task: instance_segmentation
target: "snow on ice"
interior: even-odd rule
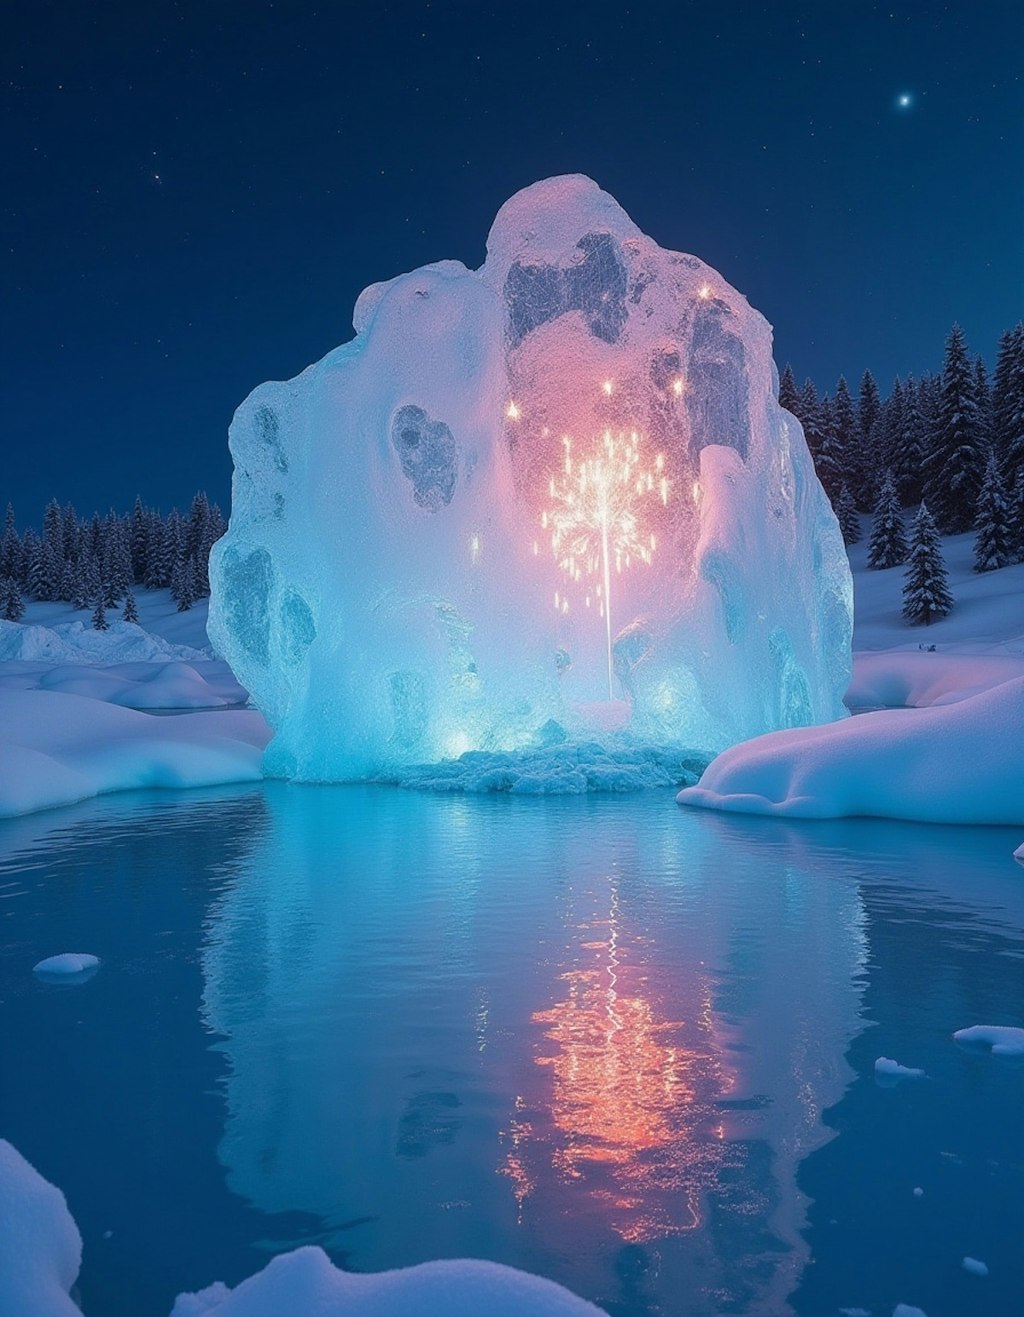
[[[876,1077],[894,1082],[903,1079],[925,1077],[925,1070],[905,1066],[889,1058],[879,1056],[874,1063],[874,1070]]]
[[[100,961],[97,956],[87,953],[62,953],[47,958],[37,963],[33,968],[34,973],[45,976],[74,978],[85,975],[99,967]]]
[[[796,420],[778,406],[769,325],[717,273],[696,259],[659,249],[589,178],[568,175],[536,184],[507,201],[493,225],[480,271],[444,261],[366,289],[355,308],[356,337],[290,382],[261,385],[239,408],[230,431],[235,468],[230,529],[212,552],[210,635],[275,731],[266,766],[275,775],[314,781],[400,775],[405,767],[457,758],[468,749],[498,752],[534,748],[541,729],[555,722],[576,742],[606,739],[594,707],[625,699],[636,743],[716,750],[762,731],[841,718],[850,669],[852,590],[845,549]]]

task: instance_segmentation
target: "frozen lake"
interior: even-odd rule
[[[831,1314],[846,1306],[887,1314],[901,1301],[935,1316],[1019,1312],[1024,1304],[1024,1063],[971,1052],[951,1041],[952,1030],[974,1024],[1024,1024],[1024,872],[1011,861],[1019,830],[954,829],[865,821],[792,825],[681,810],[668,793],[549,799],[420,795],[383,788],[266,786],[198,793],[134,793],[0,824],[0,1132],[65,1193],[85,1240],[80,1296],[86,1317],[166,1317],[175,1293],[251,1274],[274,1252],[315,1241],[348,1269],[375,1270],[453,1255],[493,1259],[549,1276],[621,1317],[716,1313]],[[90,981],[72,986],[38,981],[34,962],[61,951],[95,952],[104,964]],[[883,1088],[873,1073],[877,1056],[926,1070],[927,1077]],[[962,1270],[965,1254],[988,1263],[987,1279]]]

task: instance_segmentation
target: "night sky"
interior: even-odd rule
[[[263,379],[290,377],[351,335],[351,306],[364,285],[443,257],[480,265],[492,215],[512,192],[546,175],[577,171],[592,175],[659,244],[701,256],[746,295],[776,327],[776,357],[830,390],[840,370],[855,378],[870,366],[886,393],[893,375],[935,368],[954,319],[991,362],[998,333],[1024,315],[1024,7],[1013,3],[633,3],[306,3],[212,0],[194,3],[16,0],[3,6],[0,219],[3,396],[1,496],[33,522],[51,493],[83,510],[128,507],[135,494],[165,510],[203,486],[226,506],[231,471],[225,436],[233,409]]]

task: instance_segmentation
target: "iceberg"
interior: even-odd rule
[[[779,407],[769,323],[713,270],[694,257],[661,249],[591,179],[573,174],[540,182],[511,197],[494,220],[481,269],[446,260],[365,289],[354,308],[355,337],[290,381],[260,385],[239,408],[229,431],[234,473],[230,530],[212,551],[209,635],[274,730],[264,767],[272,775],[310,781],[402,778],[406,770],[474,753],[532,752],[552,745],[689,747],[708,755],[762,732],[840,719],[851,670],[852,584],[842,538],[796,419]]]

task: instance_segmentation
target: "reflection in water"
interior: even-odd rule
[[[550,1093],[541,1119],[529,1119],[524,1098],[517,1095],[517,1115],[509,1130],[510,1149],[503,1170],[513,1178],[519,1206],[538,1186],[529,1166],[543,1153],[562,1182],[576,1182],[574,1196],[585,1194],[606,1213],[613,1231],[626,1241],[638,1243],[689,1231],[701,1224],[701,1196],[730,1158],[716,1101],[733,1087],[714,1039],[711,991],[707,973],[697,973],[689,987],[693,996],[689,1021],[670,1020],[658,1014],[643,961],[644,939],[623,938],[619,900],[614,880],[610,880],[609,917],[580,924],[580,965],[560,975],[567,994],[553,1007],[533,1012],[532,1022],[544,1026],[543,1039],[555,1047],[538,1049],[535,1061],[549,1073]]]
[[[227,1121],[220,1151],[233,1190],[266,1213],[310,1212],[323,1222],[322,1241],[370,1269],[468,1252],[549,1274],[611,1308],[636,1314],[659,1311],[663,1293],[686,1292],[692,1314],[747,1307],[781,1313],[803,1264],[806,1201],[795,1184],[797,1162],[829,1135],[819,1116],[841,1093],[849,1075],[840,1057],[856,1027],[863,945],[862,911],[855,881],[809,882],[784,853],[773,859],[718,840],[715,821],[678,812],[666,795],[621,801],[465,801],[369,789],[267,790],[270,826],[211,912],[204,962],[207,1025],[225,1038]]]
[[[467,1253],[546,1273],[623,1317],[742,1313],[814,1317],[846,1307],[886,1312],[907,1301],[938,1317],[1017,1312],[1024,1279],[1019,1240],[1024,1189],[1024,1068],[962,1051],[948,1035],[964,1023],[1024,1021],[1024,882],[1012,859],[1014,832],[869,823],[791,825],[680,812],[658,792],[625,800],[460,800],[369,789],[304,789],[268,785],[248,792],[122,797],[0,825],[0,1127],[68,1194],[85,1238],[84,1309],[116,1317],[169,1309],[171,1295],[221,1276],[233,1283],[262,1264],[266,1250],[322,1242],[338,1262],[364,1271]],[[45,954],[76,944],[103,956],[104,970],[78,992],[47,989],[29,970]],[[873,1058],[884,1054],[926,1069],[930,1081],[883,1091],[873,1081]],[[983,1257],[992,1270],[983,1283],[961,1271],[963,1255]]]

